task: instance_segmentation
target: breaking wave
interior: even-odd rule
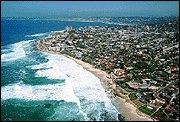
[[[27,35],[24,37],[34,37],[47,36],[49,34],[47,33],[37,33],[39,34]]]
[[[1,54],[1,61],[12,61],[17,59],[22,58],[26,56],[26,53],[24,49],[26,47],[30,44],[30,42],[34,41],[32,40],[27,40],[29,41],[24,41],[18,42],[14,44],[9,45],[11,46],[11,50],[9,49],[7,49],[11,51],[12,52]]]

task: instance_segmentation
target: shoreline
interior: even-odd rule
[[[74,61],[78,64],[80,65],[86,70],[90,72],[96,76],[96,77],[100,79],[101,84],[105,91],[108,97],[111,101],[111,102],[115,107],[118,112],[124,117],[125,117],[125,121],[154,121],[154,119],[143,113],[139,111],[138,110],[136,106],[128,99],[128,96],[124,95],[121,94],[116,88],[116,84],[112,82],[112,80],[107,78],[108,74],[106,72],[96,68],[94,68],[94,66],[79,59],[77,59],[68,55],[59,53],[60,52],[55,52],[44,50],[38,49],[37,44],[36,46],[36,50],[44,52],[53,54],[57,54],[62,55]]]
[[[100,79],[101,83],[101,84],[105,90],[108,97],[111,101],[112,103],[120,114],[125,117],[125,121],[152,121],[154,120],[148,117],[143,113],[139,113],[139,111],[137,111],[137,108],[129,102],[125,101],[127,100],[121,97],[127,97],[125,96],[120,94],[120,97],[118,94],[118,96],[116,95],[114,96],[114,93],[110,92],[108,91],[112,91],[112,89],[115,93],[116,87],[115,83],[111,82],[111,79],[107,79],[109,78],[105,77],[109,75],[106,72],[99,69],[94,68],[93,65],[90,64],[82,61],[78,59],[71,57],[67,55],[61,54],[63,55],[70,59],[75,61],[76,63],[80,65],[85,69],[93,74]],[[114,97],[112,97],[113,95]],[[139,115],[140,114],[142,115]]]

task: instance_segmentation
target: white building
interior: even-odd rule
[[[72,27],[70,26],[66,26],[66,31],[68,32],[72,30]]]

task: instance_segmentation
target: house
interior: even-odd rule
[[[157,84],[157,81],[153,80],[150,80],[149,83],[152,84]]]
[[[106,62],[106,60],[100,59],[99,62],[101,64]]]
[[[74,52],[77,58],[81,58],[83,53],[79,51],[76,51]]]
[[[142,97],[138,100],[141,102],[147,104],[148,103],[144,97]]]
[[[155,101],[159,103],[164,104],[166,102],[159,99],[156,98]]]
[[[67,33],[68,32],[72,30],[72,27],[70,26],[66,26]]]
[[[147,105],[147,108],[152,109],[154,108],[152,107]]]
[[[139,88],[139,83],[135,82],[126,82],[126,83],[130,88],[137,89]]]
[[[137,99],[138,99],[142,98],[142,94],[138,92],[136,94]]]
[[[112,65],[106,65],[107,70],[108,69],[111,69],[112,67]]]
[[[176,67],[172,67],[171,70],[172,71],[176,71],[178,69]]]
[[[119,76],[125,73],[125,70],[123,69],[116,69],[115,68],[114,73]]]
[[[150,85],[151,84],[144,83],[142,84],[141,84],[139,88],[144,91],[145,90],[147,90]]]
[[[153,92],[157,91],[159,88],[159,87],[153,85],[148,88],[148,89]]]
[[[126,71],[127,67],[124,65],[123,66],[123,67]]]
[[[158,109],[158,108],[162,106],[162,105],[155,101],[156,100],[151,100],[150,104],[149,102],[148,105],[149,106],[152,108]]]
[[[133,69],[133,67],[128,67],[125,69],[129,70]]]

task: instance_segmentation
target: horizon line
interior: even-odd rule
[[[91,16],[85,17],[81,16],[75,17],[71,16],[73,17],[11,17],[5,16],[7,17],[0,17],[3,18],[18,18],[16,19],[21,18],[27,18],[32,19],[30,18],[34,19],[32,18],[41,19],[54,19],[69,18],[128,18],[129,17],[129,18],[133,17],[148,18],[156,18],[171,17],[179,17],[179,14],[178,16],[117,16],[115,17],[111,16],[113,17],[107,16],[100,16],[102,17],[98,16],[97,17],[95,16]]]

